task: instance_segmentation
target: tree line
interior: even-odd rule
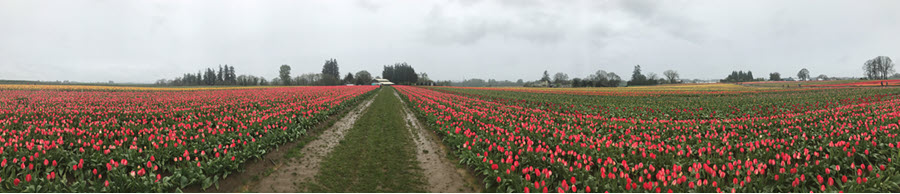
[[[156,82],[157,85],[188,86],[207,85],[234,85],[247,86],[270,85],[297,86],[317,86],[340,85],[350,84],[357,85],[370,85],[374,79],[372,74],[364,70],[359,71],[355,73],[349,72],[345,75],[341,77],[339,65],[336,59],[328,59],[325,62],[320,73],[305,73],[295,76],[291,74],[292,68],[290,65],[284,64],[278,67],[278,76],[269,81],[260,76],[246,75],[235,76],[235,71],[234,66],[225,65],[224,67],[220,66],[218,72],[212,68],[208,68],[204,71],[198,71],[197,74],[188,73],[170,80],[166,79],[161,79]],[[381,76],[376,77],[387,79],[397,84],[412,85],[435,85],[435,82],[429,78],[427,73],[416,73],[415,69],[409,64],[404,62],[391,65],[385,65]]]
[[[734,71],[724,79],[719,82],[739,82],[762,81],[798,81],[821,80],[832,80],[838,78],[830,77],[824,74],[821,74],[813,78],[811,73],[807,68],[803,68],[798,71],[796,79],[791,77],[783,78],[779,72],[775,72],[769,73],[769,79],[761,78],[757,78],[753,77],[752,72],[748,71],[745,73],[742,71]],[[884,79],[900,79],[900,74],[896,74],[894,68],[894,64],[890,58],[886,56],[879,56],[864,62],[863,67],[865,77],[861,79],[873,80]]]
[[[245,75],[236,76],[234,66],[230,66],[226,64],[224,67],[220,65],[217,71],[212,68],[206,68],[206,71],[201,70],[194,74],[190,73],[186,73],[179,77],[170,80],[166,79],[161,79],[156,81],[155,84],[160,85],[187,86],[210,85],[208,86],[217,85],[267,85],[265,78]]]
[[[681,83],[679,73],[673,70],[668,70],[663,73],[665,77],[661,77],[654,73],[649,73],[648,75],[644,75],[640,66],[641,65],[635,65],[631,80],[627,81],[623,80],[620,76],[612,72],[608,72],[603,70],[599,70],[592,74],[591,74],[584,78],[572,78],[571,80],[567,74],[560,72],[555,74],[551,77],[548,71],[544,71],[540,80],[524,83],[524,87],[609,87],[632,86],[653,85],[671,83]]]
[[[350,72],[341,79],[339,65],[336,59],[327,59],[323,65],[321,73],[305,73],[291,78],[291,66],[284,64],[279,67],[279,76],[273,79],[271,83],[288,86],[292,85],[303,86],[317,86],[340,85],[350,84],[357,85],[369,85],[373,79],[370,73],[364,70],[359,71],[354,74]]]
[[[637,86],[682,83],[678,71],[670,70],[663,71],[663,77],[651,72],[645,75],[639,64],[635,66],[630,80],[626,81],[615,73],[600,70],[583,78],[569,78],[568,74],[559,72],[551,76],[549,72],[545,70],[539,80],[526,82],[520,79],[515,82],[504,80],[499,81],[494,79],[469,79],[458,82],[431,80],[426,73],[417,73],[413,67],[405,62],[384,66],[380,78],[388,79],[396,84],[411,85],[434,85],[479,87],[510,86],[541,87],[606,87]],[[171,80],[161,79],[156,82],[157,85],[192,86],[197,85],[237,85],[246,86],[269,85],[341,85],[345,84],[364,85],[372,84],[373,78],[369,72],[364,70],[353,73],[348,73],[341,78],[337,59],[327,59],[324,64],[321,73],[305,73],[295,77],[291,77],[291,66],[284,64],[279,67],[279,76],[274,78],[270,81],[261,76],[245,75],[236,76],[234,66],[220,65],[217,72],[214,68],[207,68],[196,73],[186,73]],[[879,56],[865,62],[863,66],[865,79],[900,79],[900,74],[895,74],[893,61],[888,56]],[[767,79],[754,77],[752,71],[734,71],[719,82],[739,82],[764,81]],[[826,80],[835,79],[822,74],[813,78],[807,68],[802,68],[797,74],[797,80]],[[771,72],[768,81],[794,81],[791,77],[783,78],[779,72]]]

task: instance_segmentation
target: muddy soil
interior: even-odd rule
[[[264,193],[287,192],[299,192],[296,185],[303,181],[312,181],[314,176],[319,172],[320,163],[344,137],[348,129],[352,128],[355,122],[365,111],[378,94],[365,101],[338,121],[332,126],[323,132],[314,140],[305,145],[300,152],[302,156],[282,163],[273,168],[269,176],[261,177],[259,181],[246,186],[238,191],[245,192],[260,192]]]
[[[433,193],[451,193],[462,192],[467,193],[482,192],[480,188],[474,185],[479,185],[475,179],[466,169],[457,167],[455,162],[450,160],[446,157],[449,150],[433,132],[425,128],[421,125],[413,112],[406,107],[406,102],[401,100],[404,104],[403,109],[407,126],[411,131],[414,140],[417,147],[417,158],[428,182],[427,191]],[[399,94],[395,92],[394,95],[400,98]]]

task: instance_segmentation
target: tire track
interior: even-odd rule
[[[417,158],[428,182],[428,192],[435,193],[467,193],[482,192],[474,186],[475,180],[464,168],[457,168],[454,162],[450,161],[446,156],[448,152],[447,148],[440,143],[440,139],[434,134],[423,127],[410,109],[406,106],[406,102],[400,99],[403,104],[403,110],[405,117],[407,127],[413,135],[415,143],[417,147]],[[400,98],[398,93],[394,92],[395,97]]]
[[[324,157],[328,155],[343,139],[348,129],[352,128],[356,121],[372,103],[378,94],[362,103],[354,110],[338,121],[332,126],[320,134],[317,139],[313,140],[303,147],[300,151],[303,155],[297,159],[290,160],[274,168],[274,172],[268,176],[264,177],[247,191],[251,192],[273,193],[278,192],[296,192],[296,184],[300,184],[299,182],[313,181],[313,177],[319,172],[320,163]]]

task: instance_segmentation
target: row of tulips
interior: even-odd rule
[[[229,90],[181,91],[83,91],[61,90],[0,90],[0,182],[0,192],[170,192],[194,185],[210,187],[236,170],[246,161],[260,157],[272,148],[302,136],[308,128],[346,107],[373,93],[376,88],[370,86],[342,87],[291,87]]]
[[[623,114],[612,115],[590,108],[591,104],[571,99],[594,100],[600,102],[628,102],[627,97],[590,95],[586,96],[538,94],[544,98],[533,98],[523,92],[434,87],[428,88],[399,86],[398,89],[411,108],[436,131],[444,135],[444,142],[455,148],[461,162],[473,168],[485,177],[486,187],[501,192],[846,192],[900,192],[900,165],[893,161],[900,156],[900,91],[873,89],[837,89],[807,90],[802,97],[789,93],[764,93],[756,95],[766,99],[766,103],[782,111],[767,113],[716,115],[698,118],[676,118],[663,116],[675,110],[666,109],[669,105],[688,102],[694,110],[721,111],[732,109],[726,105],[689,103],[697,100],[661,97],[668,103],[618,104],[624,107],[641,107],[661,112],[658,117],[648,118],[643,114]],[[720,95],[701,95],[702,101],[715,102],[719,98],[733,98]],[[746,100],[731,107],[753,107],[759,100]],[[754,98],[754,94],[739,94],[746,98]]]

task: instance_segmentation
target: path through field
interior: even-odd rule
[[[314,140],[305,145],[299,153],[303,155],[297,159],[289,160],[273,169],[272,173],[268,176],[261,178],[259,182],[247,189],[252,192],[263,192],[267,193],[276,192],[296,192],[296,182],[310,179],[319,172],[320,162],[327,155],[343,140],[347,130],[354,126],[357,120],[368,108],[372,103],[374,98],[378,98],[378,93],[376,96],[363,102],[355,109],[350,112],[340,120],[321,134]]]
[[[463,192],[468,193],[477,192],[481,192],[479,187],[472,187],[478,184],[475,178],[470,175],[465,169],[456,167],[456,162],[452,161],[446,157],[449,150],[440,142],[440,138],[432,132],[422,126],[411,110],[409,110],[404,101],[403,108],[404,115],[406,122],[406,127],[414,134],[414,138],[417,148],[417,158],[428,180],[428,184],[427,191],[432,193],[449,192]],[[399,94],[395,92],[394,96],[400,98]]]
[[[421,126],[413,113],[409,110],[392,87],[384,87],[371,99],[364,102],[300,150],[296,159],[288,160],[268,170],[259,181],[253,181],[238,192],[251,192],[478,192],[472,185],[478,185],[475,180],[466,170],[457,167],[454,162],[447,158],[447,148],[443,147],[438,137]]]
[[[390,87],[384,87],[369,108],[347,133],[341,142],[322,162],[319,173],[315,177],[314,181],[301,183],[299,189],[303,192],[331,193],[340,192],[424,192],[428,185],[415,158],[415,145],[402,117],[402,105],[399,99],[392,95],[394,89]]]

